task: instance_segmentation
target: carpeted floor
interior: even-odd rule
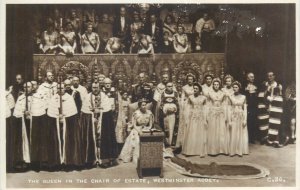
[[[271,175],[268,169],[264,167],[257,164],[242,162],[219,162],[199,163],[195,163],[190,161],[185,158],[180,158],[176,156],[169,159],[165,159],[164,164],[174,169],[179,173],[191,177],[199,177],[203,178],[222,179],[244,179],[261,178]]]
[[[147,177],[139,181],[138,178],[135,165],[132,163],[121,164],[113,168],[105,169],[96,168],[79,172],[75,171],[71,172],[46,172],[42,171],[38,173],[31,171],[24,173],[7,174],[7,188],[13,188],[28,187],[35,188],[48,187],[46,188],[69,187],[83,188],[92,187],[175,187],[225,187],[229,186],[240,187],[267,187],[271,186],[286,187],[291,187],[295,186],[295,169],[296,145],[289,145],[283,148],[276,148],[259,145],[250,145],[250,154],[242,157],[237,156],[233,157],[230,157],[222,155],[214,157],[209,156],[204,158],[196,157],[184,157],[183,155],[179,155],[179,157],[185,158],[195,163],[224,162],[245,162],[257,164],[269,169],[270,171],[270,176],[268,177],[256,179],[233,180],[194,178],[185,176],[178,173],[173,169],[167,166],[164,166],[164,178],[152,177]]]

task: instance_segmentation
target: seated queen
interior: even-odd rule
[[[132,161],[136,164],[139,157],[139,134],[143,131],[149,131],[152,129],[154,121],[154,117],[151,111],[146,108],[147,103],[147,99],[140,99],[138,103],[138,109],[133,113],[132,118],[132,125],[127,128],[130,132],[130,133],[126,140],[122,150],[121,151],[119,158],[124,162],[128,162]]]

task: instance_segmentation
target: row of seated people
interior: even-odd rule
[[[83,23],[76,17],[76,11],[72,12],[71,18],[61,18],[59,26],[52,18],[47,19],[47,29],[40,34],[37,34],[35,42],[35,49],[36,53],[55,53],[68,54],[81,53],[85,54],[108,53],[134,53],[146,54],[157,53],[180,53],[203,52],[209,52],[212,34],[215,29],[214,21],[210,18],[206,12],[195,24],[191,23],[181,17],[175,24],[173,15],[168,14],[163,23],[156,13],[150,13],[148,19],[142,18],[139,12],[134,11],[132,20],[128,15],[125,7],[121,7],[119,15],[111,23],[108,14],[103,14],[101,22],[90,22]]]

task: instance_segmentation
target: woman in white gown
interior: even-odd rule
[[[204,77],[204,84],[200,87],[202,87],[202,94],[206,96],[207,98],[209,93],[212,89],[212,81],[214,77],[212,77],[214,76],[210,74],[206,74]]]
[[[120,54],[124,53],[123,48],[124,50],[124,45],[122,43],[121,39],[116,37],[112,37],[108,39],[105,49],[105,52],[109,54]]]
[[[178,32],[177,33],[173,35],[173,42],[174,48],[177,53],[187,53],[189,45],[188,37],[187,36],[184,32],[184,27],[180,25],[179,25],[177,29]]]
[[[146,99],[143,99],[138,102],[139,109],[134,112],[132,116],[132,129],[129,135],[126,140],[122,150],[119,157],[123,162],[128,162],[132,161],[136,164],[139,157],[139,132],[140,132],[144,129],[151,129],[153,125],[154,117],[151,111],[146,108],[147,103]]]
[[[127,137],[127,128],[128,116],[130,100],[126,91],[123,91],[118,93],[118,110],[119,110],[117,119],[115,132],[116,134],[116,140],[118,144],[118,150],[121,151]]]
[[[223,86],[222,90],[225,94],[228,97],[226,98],[227,100],[225,101],[229,102],[229,96],[230,96],[234,93],[232,85],[233,81],[233,77],[230,75],[226,75],[224,78],[224,88]]]
[[[220,90],[221,81],[219,78],[215,78],[212,83],[213,87],[213,90],[209,92],[210,105],[208,111],[208,115],[207,119],[208,123],[207,140],[207,150],[209,155],[226,154],[228,154],[229,136],[226,123],[227,121],[226,114],[223,102],[225,98],[225,94]]]
[[[51,21],[50,20],[47,24],[47,30],[42,33],[40,48],[41,52],[45,54],[52,54],[56,53],[57,46],[58,42],[59,35],[58,34],[54,29],[54,23]]]
[[[149,35],[141,34],[139,36],[139,45],[138,52],[136,53],[141,54],[154,54],[154,50],[151,37]]]
[[[100,39],[98,34],[94,32],[93,31],[93,25],[92,23],[88,23],[87,25],[87,29],[85,33],[81,36],[81,47],[83,54],[94,54],[98,53],[98,52],[100,45]]]
[[[225,112],[226,116],[228,117],[229,110],[231,109],[230,103],[231,105],[229,97],[234,94],[233,87],[232,89],[233,77],[230,75],[226,75],[224,78],[224,85],[222,89],[222,91],[225,95],[225,98],[223,104],[224,102]],[[230,135],[229,132],[230,134],[229,128],[229,124],[227,121],[226,125],[227,125],[226,127],[228,135],[228,136]],[[229,141],[227,142],[229,143]],[[227,145],[229,146],[229,144]]]
[[[197,83],[193,84],[194,90],[194,95],[189,96],[189,103],[191,106],[191,110],[190,121],[185,131],[183,145],[182,150],[182,154],[187,155],[200,155],[198,156],[203,157],[208,154],[207,153],[206,140],[207,142],[206,130],[207,132],[207,124],[205,107],[206,101],[207,100],[205,96],[201,94],[202,90],[201,86]]]
[[[65,26],[65,30],[60,32],[60,44],[58,45],[61,49],[62,50],[61,54],[74,54],[77,45],[76,44],[76,35],[74,31],[73,32],[73,27],[71,22],[67,22]]]
[[[241,84],[237,81],[232,84],[234,94],[230,96],[229,95],[229,99],[231,104],[229,114],[230,139],[229,148],[229,155],[232,156],[237,155],[241,156],[244,154],[249,154],[248,141],[247,119],[247,112],[246,97],[239,92],[241,88]]]
[[[181,96],[179,103],[180,108],[179,125],[179,135],[182,137],[184,137],[184,133],[187,126],[188,126],[190,114],[191,107],[189,103],[188,105],[188,100],[189,96],[193,95],[194,93],[193,83],[195,82],[195,76],[189,73],[188,75],[187,73],[186,80],[187,84],[182,87],[182,91]]]

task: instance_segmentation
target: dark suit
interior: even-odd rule
[[[151,22],[147,22],[145,25],[144,29],[144,33],[150,36],[151,36],[153,42],[154,52],[156,53],[160,53],[162,49],[161,49],[163,41],[163,24],[161,20],[157,20],[155,23],[155,30],[153,34],[152,29],[152,24]]]
[[[256,142],[254,141],[259,139],[258,123],[257,118],[258,114],[258,110],[257,108],[258,104],[257,89],[256,91],[251,93],[245,87],[244,91],[245,97],[246,95],[247,109],[247,119],[248,135],[249,141],[250,143],[254,143]],[[248,83],[244,86],[247,87]],[[255,86],[257,86],[256,84]]]
[[[125,52],[127,53],[129,52],[130,42],[131,37],[130,34],[130,29],[131,21],[129,17],[125,16],[125,22],[123,30],[122,29],[121,22],[121,18],[119,15],[115,20],[113,24],[113,36],[116,37],[120,38],[125,46]]]

